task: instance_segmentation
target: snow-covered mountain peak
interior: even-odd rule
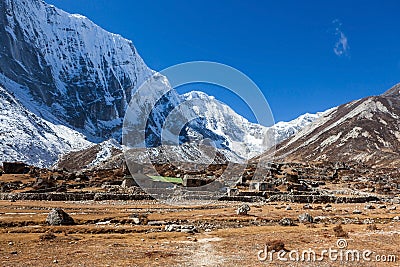
[[[271,136],[268,128],[252,123],[236,113],[229,106],[202,92],[196,91],[180,96],[169,84],[167,77],[162,76],[148,68],[136,50],[132,42],[116,34],[110,33],[95,24],[84,16],[65,12],[40,0],[0,0],[0,29],[0,85],[4,89],[2,93],[3,99],[1,112],[9,116],[5,121],[0,149],[4,152],[1,160],[20,160],[40,166],[51,165],[58,155],[75,149],[85,147],[93,142],[100,143],[111,138],[121,141],[123,123],[128,106],[138,113],[133,118],[145,118],[146,134],[146,147],[156,147],[161,145],[161,135],[163,124],[172,111],[186,101],[191,101],[195,104],[186,106],[179,122],[190,122],[182,128],[178,122],[171,122],[171,129],[183,129],[179,134],[179,142],[183,144],[193,140],[209,139],[221,151],[226,151],[227,158],[248,158],[260,153],[272,143],[266,141],[266,136]],[[138,98],[132,99],[141,85],[151,77],[155,82],[155,87],[149,87],[141,91]],[[108,142],[99,145],[101,152],[100,159],[106,157],[112,144]],[[17,130],[21,132],[21,141],[13,133]],[[9,114],[7,110],[15,110],[16,117]],[[31,158],[31,154],[39,156],[44,160]],[[301,127],[306,123],[300,120]],[[283,135],[289,136],[286,130]],[[27,148],[27,144],[33,149]]]
[[[311,124],[318,119],[328,113],[332,111],[334,109],[329,109],[323,112],[318,112],[314,114],[306,113],[302,115],[301,115],[297,118],[290,121],[289,122],[281,121],[275,124],[272,128],[275,132],[276,140],[276,144],[278,144],[284,140],[295,134],[300,130]]]
[[[0,0],[0,8],[7,11],[0,15],[0,30],[1,44],[5,46],[0,67],[2,73],[12,80],[29,88],[29,93],[36,102],[43,107],[40,113],[47,119],[52,120],[50,114],[55,114],[64,124],[80,131],[93,140],[104,140],[110,137],[119,138],[122,121],[129,100],[135,88],[153,73],[145,64],[130,41],[116,34],[110,33],[95,24],[84,16],[72,15],[43,2],[34,0]]]
[[[330,111],[330,109],[323,112],[318,112],[314,114],[308,113],[306,113],[288,122],[282,121],[278,122],[273,126],[277,129],[291,127],[299,127],[301,128],[310,123],[314,121],[320,117],[324,114]]]
[[[215,97],[213,96],[208,95],[205,93],[201,91],[193,91],[183,94],[184,99],[187,100],[197,99],[208,100],[215,100]]]
[[[311,114],[307,113],[289,122],[280,122],[271,127],[267,127],[254,123],[250,122],[245,118],[236,113],[233,109],[224,103],[200,91],[194,91],[182,95],[186,102],[197,98],[202,100],[202,106],[194,106],[193,109],[199,117],[204,117],[207,128],[211,129],[215,132],[225,137],[233,151],[243,158],[246,159],[253,157],[261,153],[287,138],[314,121],[327,112],[320,112],[316,114]],[[275,138],[271,137],[272,134]]]

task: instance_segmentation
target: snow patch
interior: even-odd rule
[[[0,129],[0,162],[9,161],[22,161],[28,164],[40,167],[51,167],[58,159],[59,155],[84,148],[94,144],[86,140],[84,135],[65,126],[52,123],[41,118],[32,113],[19,103],[13,95],[7,92],[4,88],[0,87],[0,123],[2,126]]]
[[[342,134],[342,132],[341,132],[336,135],[331,136],[326,139],[321,143],[321,147],[324,147],[330,145],[334,143],[339,139]]]
[[[120,144],[115,140],[114,139],[110,139],[110,140],[98,144],[99,148],[100,148],[98,153],[97,154],[95,159],[89,164],[88,164],[86,168],[90,168],[96,166],[112,157],[112,149],[115,149],[122,150],[122,148]]]

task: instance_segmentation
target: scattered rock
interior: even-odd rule
[[[333,211],[332,207],[324,207],[323,210],[329,212]]]
[[[360,210],[353,210],[353,214],[362,214],[362,211]]]
[[[238,215],[247,215],[248,213],[249,210],[250,212],[250,206],[246,204],[244,204],[238,208],[236,212],[237,212]]]
[[[348,233],[344,231],[344,228],[343,230],[342,225],[338,225],[334,227],[333,230],[335,234],[336,237],[346,238],[348,237]]]
[[[111,224],[111,221],[109,220],[105,221],[101,221],[96,223],[96,225],[107,225]]]
[[[289,218],[284,218],[279,221],[279,225],[284,226],[294,226],[295,224],[293,220]]]
[[[379,230],[376,225],[377,224],[368,224],[366,229],[372,231]]]
[[[278,252],[283,250],[284,251],[288,251],[285,247],[285,245],[283,241],[279,240],[274,240],[266,243],[267,247],[268,247],[268,251],[273,251]]]
[[[400,216],[395,216],[392,220],[396,222],[400,222]]]
[[[16,251],[11,251],[10,254],[13,255],[17,255],[19,253]]]
[[[303,207],[303,209],[312,209],[313,208],[311,204],[305,204]]]
[[[313,221],[314,221],[312,216],[310,214],[306,213],[299,215],[298,218],[300,223],[313,223]]]
[[[135,180],[131,177],[129,178],[125,178],[122,183],[121,186],[123,188],[127,188],[135,186],[137,186],[137,184]]]
[[[168,223],[165,221],[149,221],[148,220],[147,225],[154,226],[160,226],[165,225]]]
[[[327,218],[326,216],[317,216],[314,218],[314,222],[316,223],[325,221]]]
[[[228,188],[227,191],[228,196],[238,196],[239,194],[239,190],[236,188]]]
[[[178,230],[176,229],[180,229],[180,225],[174,224],[170,224],[172,225],[166,225],[165,227],[165,231],[169,232],[176,231]]]
[[[287,206],[286,209],[287,210],[292,210],[291,206]]]
[[[373,219],[368,218],[363,220],[363,224],[374,224],[375,222],[375,220]]]
[[[148,220],[147,215],[143,214],[138,214],[134,213],[129,216],[129,218],[131,218],[134,224],[147,224],[148,222]]]
[[[75,224],[75,223],[72,217],[71,217],[65,212],[60,208],[55,208],[57,209],[53,209],[48,215],[46,219],[46,223],[53,226],[62,225],[71,225]]]
[[[400,204],[400,197],[396,197],[392,199],[391,203],[394,204]]]
[[[388,210],[392,210],[390,211],[396,210],[396,206],[391,206],[393,207],[389,207]]]
[[[385,205],[379,205],[378,208],[381,209],[385,209],[388,207]]]
[[[141,224],[140,218],[138,217],[133,217],[132,220],[134,223],[134,224],[138,224],[136,225]]]
[[[325,208],[332,208],[332,205],[331,204],[327,204],[326,206],[325,204]]]
[[[194,225],[186,225],[170,224],[165,226],[165,231],[170,232],[177,232],[190,233],[194,233],[198,231]]]
[[[375,206],[368,204],[363,208],[367,210],[370,209],[375,209]]]

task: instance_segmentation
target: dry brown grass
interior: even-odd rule
[[[288,203],[274,203],[275,205],[251,205],[250,216],[237,216],[234,211],[241,203],[219,203],[205,207],[175,207],[158,204],[154,202],[124,202],[120,201],[102,202],[14,202],[0,201],[0,266],[51,266],[56,264],[52,261],[57,260],[59,266],[267,266],[257,259],[257,252],[269,244],[289,250],[311,248],[318,250],[336,246],[337,238],[333,229],[342,218],[352,219],[359,218],[360,223],[365,218],[374,219],[379,231],[366,230],[366,225],[361,223],[341,224],[343,232],[349,233],[347,239],[350,249],[370,249],[382,254],[393,254],[400,258],[400,223],[391,222],[390,219],[399,215],[399,211],[371,210],[362,215],[353,215],[351,211],[360,207],[354,204],[333,205],[333,212],[327,212],[323,210],[306,210],[313,216],[329,216],[331,221],[316,224],[312,227],[304,225],[289,227],[278,226],[277,221],[283,217],[295,218],[304,211],[301,204],[291,204],[293,209],[289,211],[274,209],[276,205],[283,205]],[[176,232],[164,232],[162,226],[134,225],[129,217],[133,213],[146,215],[150,221],[157,220],[180,222],[187,224],[197,224],[201,223],[216,226],[210,233],[200,229],[200,233],[192,234]],[[44,224],[47,213],[54,207],[61,207],[74,218],[78,224],[73,226],[61,226],[51,227]],[[335,262],[324,262],[316,264],[293,264],[290,266],[344,266]],[[381,264],[350,263],[345,266],[397,266],[389,263]],[[268,265],[279,266],[279,262],[274,262]],[[95,224],[109,220],[108,224]]]

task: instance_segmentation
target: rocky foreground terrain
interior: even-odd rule
[[[242,208],[248,212],[238,214],[242,204],[235,202],[224,202],[198,207],[177,207],[165,206],[153,201],[82,201],[64,202],[20,201],[14,202],[0,201],[0,265],[5,266],[73,266],[263,266],[281,266],[289,264],[279,261],[275,255],[273,261],[258,259],[258,253],[267,246],[269,250],[302,250],[310,248],[316,251],[316,255],[320,258],[322,249],[337,249],[337,239],[345,239],[350,250],[372,250],[371,262],[354,260],[345,263],[326,258],[322,261],[310,262],[290,262],[291,266],[396,266],[400,252],[400,204],[377,202],[366,204],[298,204],[286,202],[254,203]],[[49,225],[50,219],[54,219],[54,208],[62,207],[73,221],[73,225]],[[387,262],[378,262],[376,256],[379,256]]]
[[[323,249],[337,248],[337,239],[345,239],[349,249],[370,250],[374,252],[372,262],[360,261],[348,261],[345,266],[396,266],[394,261],[400,257],[400,174],[397,168],[374,168],[359,163],[321,162],[317,163],[271,163],[259,167],[254,163],[245,166],[238,164],[232,169],[246,169],[219,201],[204,205],[176,206],[164,205],[148,195],[133,182],[125,165],[107,169],[90,168],[76,171],[63,168],[50,170],[33,167],[20,163],[3,163],[0,188],[0,263],[5,266],[45,266],[52,265],[71,266],[260,266],[267,264],[279,267],[283,263],[276,258],[272,261],[260,260],[257,255],[262,249],[299,250],[311,248],[320,256]],[[145,174],[173,178],[177,187],[188,186],[188,179],[207,181],[211,177],[219,178],[226,170],[226,163],[192,167],[190,162],[178,166],[173,164],[143,164],[140,171]],[[322,261],[307,262],[306,266],[344,266],[327,258]],[[377,262],[376,256],[384,256],[387,262]],[[299,263],[293,262],[293,266],[304,266],[305,262]]]

